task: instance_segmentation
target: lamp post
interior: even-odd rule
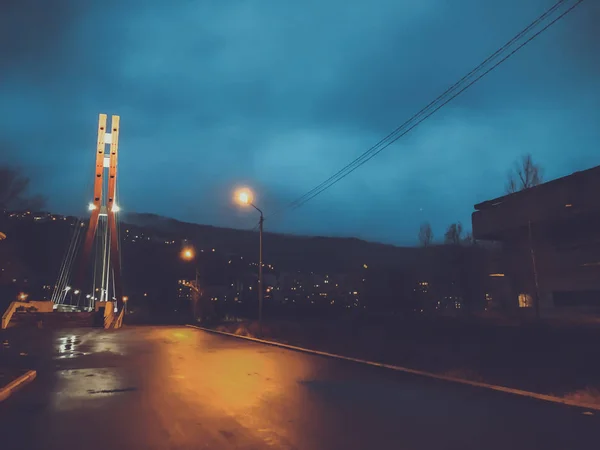
[[[185,261],[191,261],[195,259],[195,257],[196,253],[194,248],[190,246],[185,246],[182,250],[180,254],[181,259]],[[200,287],[199,286],[199,272],[197,264],[195,267],[195,278],[196,288]]]
[[[193,295],[191,301],[191,313],[195,322],[197,319],[197,303],[199,300],[200,295],[199,282],[199,273],[198,264],[195,264],[195,281],[184,285],[191,288],[197,296],[195,300]],[[180,254],[180,258],[185,261],[194,261],[196,254],[194,247],[188,245],[188,246],[183,247]]]
[[[80,305],[80,290],[76,289],[73,292],[77,299],[77,307],[81,306]]]
[[[258,281],[258,310],[259,332],[262,336],[262,318],[263,296],[263,278],[262,274],[263,270],[263,228],[264,216],[263,211],[256,206],[253,202],[253,193],[248,189],[241,189],[236,191],[235,198],[238,203],[244,206],[251,206],[258,211],[260,215],[259,224],[259,258]]]

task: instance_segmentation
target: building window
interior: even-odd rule
[[[533,307],[533,301],[531,296],[527,294],[521,293],[518,297],[519,303],[519,307],[523,308],[532,307]]]

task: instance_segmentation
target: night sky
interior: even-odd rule
[[[48,196],[48,209],[60,213],[83,213],[91,195],[98,112],[121,115],[119,202],[124,210],[155,213],[193,222],[250,229],[258,221],[255,212],[232,206],[231,189],[240,183],[256,188],[256,202],[269,214],[311,189],[378,141],[447,88],[553,4],[555,0],[347,0],[165,1],[1,0],[0,5],[0,162],[18,165],[33,179],[32,191]],[[600,29],[600,1],[589,0],[448,106],[357,171],[303,207],[265,222],[266,230],[292,233],[357,237],[398,244],[415,244],[420,222],[430,221],[439,240],[448,224],[460,220],[469,228],[473,204],[503,194],[507,171],[515,160],[528,151],[544,167],[546,181],[600,164]]]

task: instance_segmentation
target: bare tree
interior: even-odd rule
[[[457,222],[450,225],[444,235],[444,243],[452,245],[460,245],[461,241],[463,229],[461,222]]]
[[[543,182],[543,172],[541,167],[533,162],[531,154],[525,154],[522,158],[520,163],[515,163],[515,167],[509,173],[506,187],[506,191],[508,194],[527,189],[540,184]]]
[[[420,242],[422,246],[427,247],[432,244],[433,238],[433,232],[431,226],[428,222],[426,222],[421,224],[419,234],[419,242]]]
[[[6,166],[0,166],[0,210],[5,209],[28,209],[37,210],[42,208],[45,203],[45,199],[40,196],[35,196],[31,197],[27,195],[30,179],[22,175],[19,170]]]
[[[463,243],[468,246],[469,245],[475,245],[475,241],[471,232],[467,232],[462,240]]]

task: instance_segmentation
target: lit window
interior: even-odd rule
[[[519,307],[525,308],[528,307],[532,307],[533,305],[533,301],[531,296],[527,294],[521,293],[518,297],[519,303]]]

